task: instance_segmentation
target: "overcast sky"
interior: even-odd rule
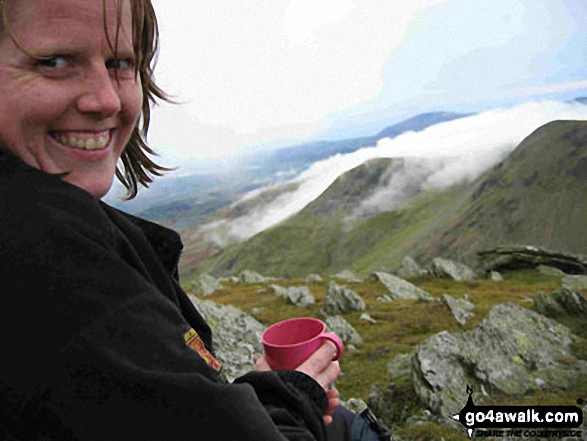
[[[583,0],[245,0],[153,0],[160,24],[161,50],[155,76],[161,86],[183,104],[161,106],[154,110],[149,142],[163,155],[165,165],[177,165],[219,156],[227,156],[252,147],[320,137],[340,137],[371,133],[384,126],[419,113],[436,110],[477,111],[545,98],[565,99],[587,94],[587,2]]]

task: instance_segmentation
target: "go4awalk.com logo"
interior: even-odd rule
[[[578,429],[583,423],[583,410],[575,406],[478,406],[473,403],[471,387],[467,386],[468,399],[464,408],[457,414],[452,417],[461,423],[467,430],[470,439],[474,435],[482,437],[529,437],[552,438],[574,437],[582,439],[582,430]],[[577,401],[582,404],[582,399]]]

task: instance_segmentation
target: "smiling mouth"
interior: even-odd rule
[[[111,139],[110,131],[94,132],[80,132],[65,131],[61,132],[49,132],[49,136],[60,144],[70,148],[90,151],[101,150],[105,149]]]

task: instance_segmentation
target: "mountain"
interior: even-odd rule
[[[465,182],[443,189],[427,190],[420,184],[425,181],[429,168],[406,159],[380,159],[370,161],[342,175],[321,195],[297,214],[274,227],[257,234],[247,241],[211,255],[199,264],[198,272],[226,275],[248,268],[273,276],[298,276],[313,272],[332,274],[348,268],[362,275],[377,269],[394,270],[399,266],[403,257],[409,255],[424,262],[436,256],[450,257],[475,265],[477,250],[504,245],[531,245],[545,247],[553,250],[581,254],[587,249],[587,123],[579,121],[554,121],[538,129],[520,143],[508,157],[472,182]],[[399,195],[384,193],[385,198],[377,197],[390,181],[403,174],[412,176],[419,169],[419,178],[402,188]],[[188,277],[194,268],[183,266],[182,273]],[[373,200],[385,203],[383,208],[373,209]]]

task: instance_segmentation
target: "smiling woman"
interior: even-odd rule
[[[157,26],[151,3],[134,0],[129,3],[73,1],[67,6],[80,13],[75,17],[68,16],[66,7],[55,2],[23,2],[16,0],[3,0],[1,33],[5,36],[0,45],[3,66],[0,87],[2,96],[12,96],[13,100],[0,102],[0,111],[4,116],[1,122],[0,133],[2,143],[30,165],[52,173],[67,173],[66,180],[85,189],[97,197],[102,197],[110,187],[118,159],[122,159],[124,170],[115,172],[128,190],[128,197],[136,196],[139,184],[148,185],[152,180],[151,175],[158,175],[166,169],[155,164],[147,155],[153,153],[145,142],[150,116],[150,103],[156,98],[167,99],[154,82],[151,66],[157,45]],[[136,123],[142,111],[142,129]],[[94,39],[93,35],[101,35],[101,39]],[[35,105],[40,100],[46,105]],[[48,107],[46,99],[54,104]]]
[[[150,102],[165,96],[152,79],[152,64],[156,49],[157,26],[150,0],[0,0],[3,26],[0,33],[0,359],[0,439],[120,440],[344,440],[350,431],[345,419],[332,419],[339,402],[337,391],[328,389],[341,372],[337,361],[332,361],[333,345],[328,342],[293,371],[271,372],[261,356],[256,370],[228,384],[223,378],[219,361],[213,355],[211,330],[178,283],[177,266],[182,246],[178,233],[112,208],[101,201],[117,173],[133,196],[139,183],[145,185],[162,169],[146,157],[151,151],[145,144]],[[120,158],[126,170],[116,172]]]

